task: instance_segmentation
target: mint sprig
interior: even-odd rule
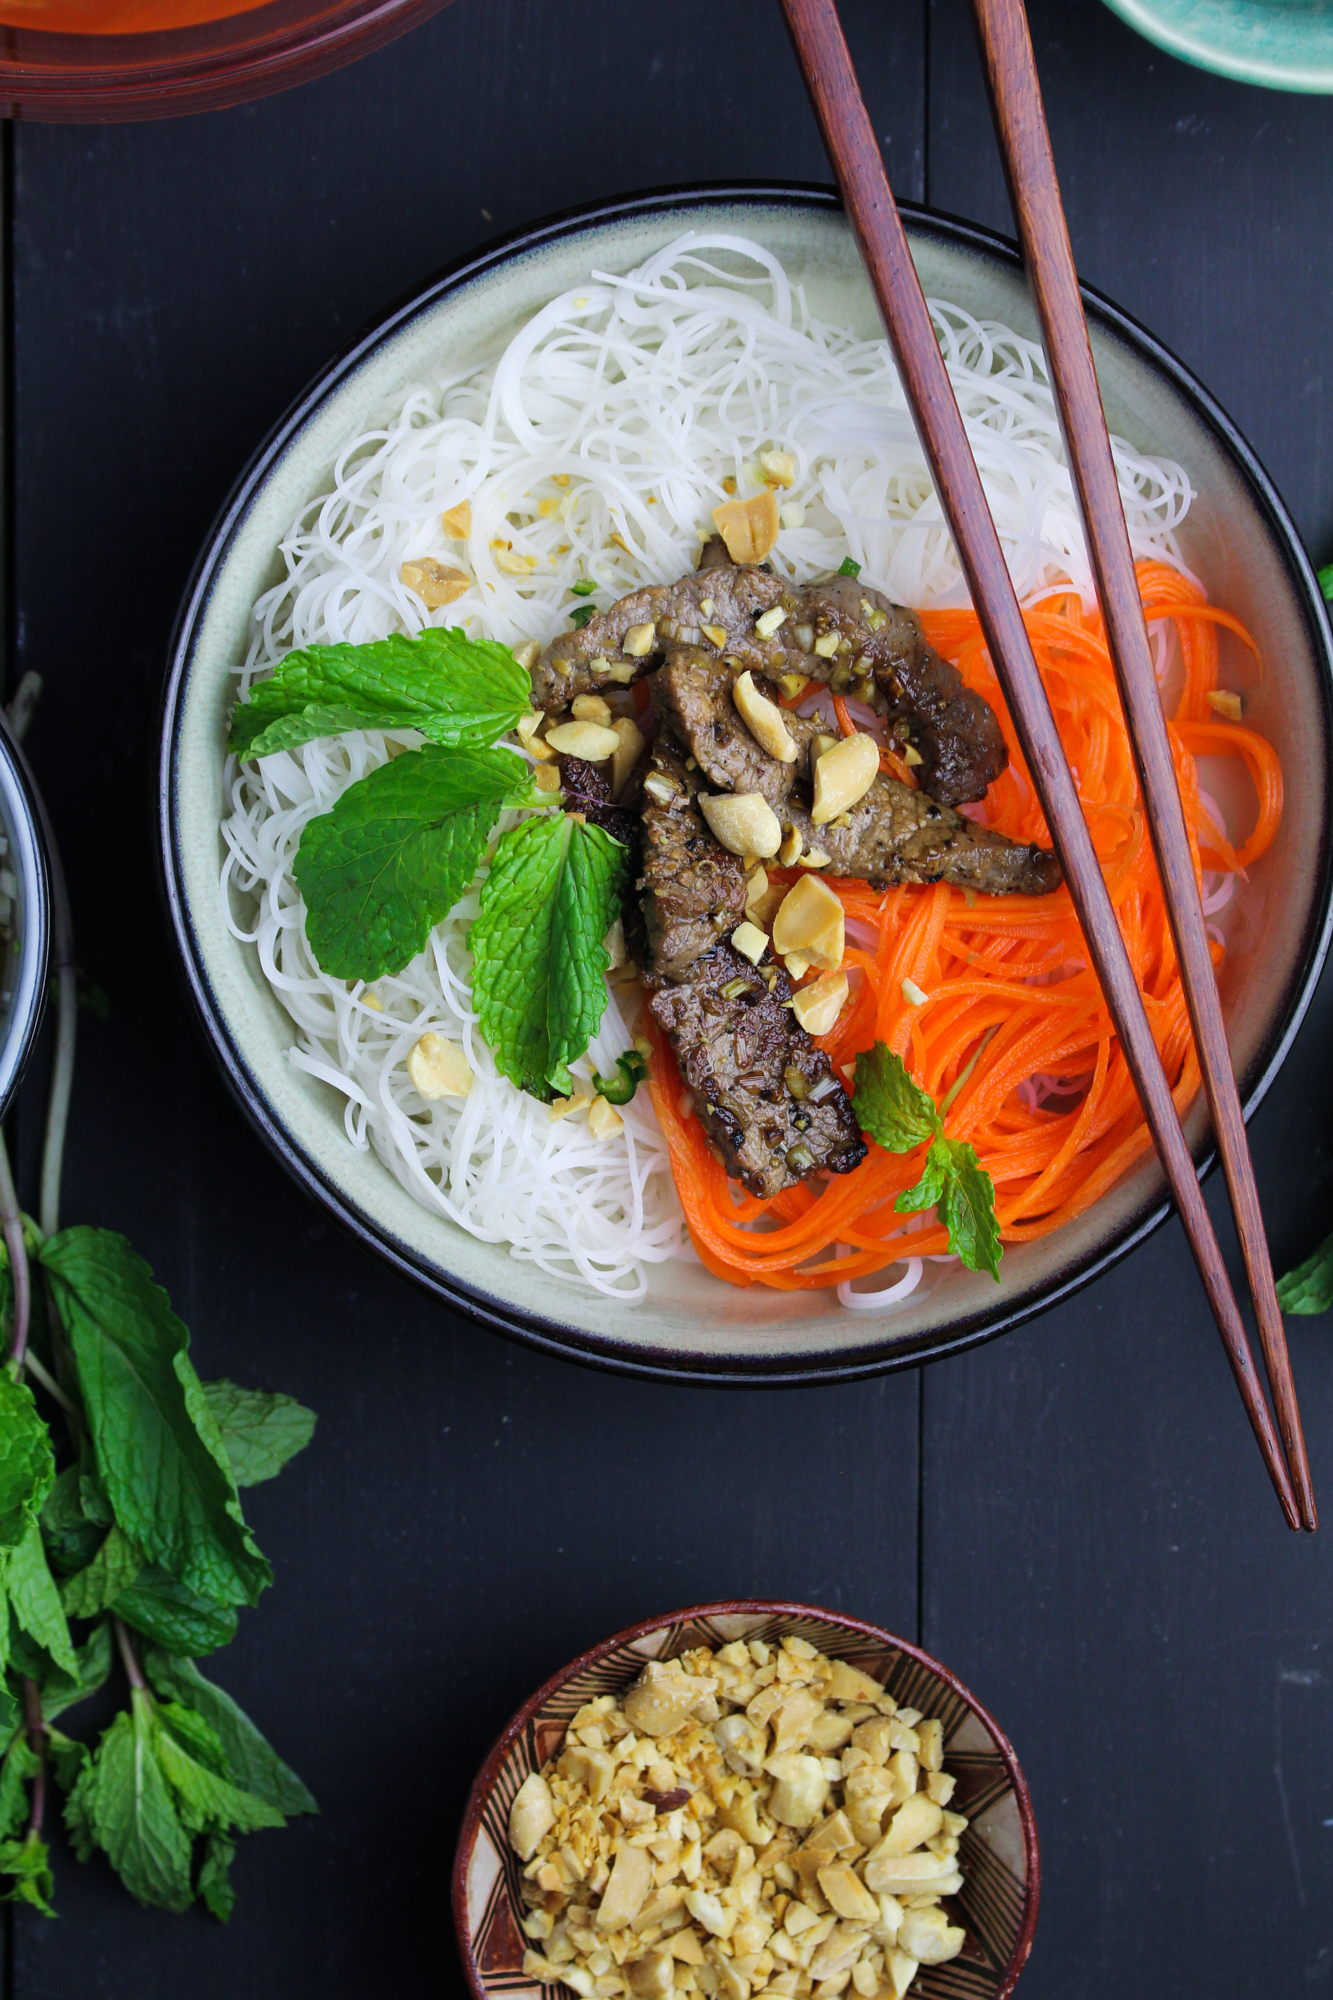
[[[29,1229],[49,1300],[46,1330],[75,1458],[58,1477],[50,1428],[11,1361],[0,1378],[8,1421],[0,1454],[0,1534],[0,1633],[8,1635],[0,1718],[0,1893],[52,1915],[53,1883],[41,1804],[50,1781],[66,1795],[66,1820],[76,1855],[102,1850],[139,1901],[181,1911],[199,1897],[223,1919],[234,1901],[226,1871],[237,1837],[318,1809],[305,1788],[234,1702],[200,1673],[193,1659],[235,1636],[238,1605],[252,1603],[272,1576],[244,1521],[238,1488],[275,1475],[312,1435],[314,1415],[290,1398],[200,1380],[188,1355],[189,1336],[145,1262],[113,1232],[77,1226],[43,1240]],[[130,1701],[91,1748],[51,1727],[53,1720],[104,1686],[115,1650],[130,1682]],[[13,1322],[13,1286],[0,1287],[7,1327]],[[0,1249],[0,1275],[9,1279],[8,1249]],[[136,1649],[146,1642],[150,1684]],[[57,1386],[29,1353],[26,1363]]]
[[[569,1065],[584,1053],[606,1006],[604,975],[610,963],[602,942],[618,915],[629,883],[628,849],[601,829],[568,815],[524,821],[501,837],[480,897],[480,911],[469,936],[474,958],[473,991],[483,1034],[501,1071],[522,1089],[545,1100],[572,1091]]]
[[[918,1185],[899,1194],[894,1211],[911,1214],[934,1207],[948,1232],[949,1249],[971,1270],[987,1270],[998,1283],[1002,1252],[991,1178],[981,1167],[973,1146],[945,1135],[942,1111],[933,1098],[912,1079],[903,1061],[882,1042],[857,1056],[852,1104],[863,1131],[887,1151],[903,1155],[929,1144]]]
[[[399,634],[364,644],[313,645],[287,654],[267,678],[256,683],[233,713],[227,747],[243,758],[254,758],[354,729],[414,728],[443,747],[485,747],[512,728],[531,706],[530,677],[503,644],[470,640],[455,627],[430,627],[413,639]]]
[[[432,928],[446,915],[474,880],[492,827],[505,807],[541,803],[523,759],[504,749],[444,749],[428,744],[423,750],[404,753],[347,788],[330,811],[310,820],[303,833],[293,872],[306,904],[306,937],[322,970],[333,977],[370,980],[399,972],[424,948]]]
[[[1282,1277],[1277,1284],[1277,1297],[1280,1308],[1285,1313],[1297,1315],[1311,1315],[1325,1312],[1333,1303],[1333,1234],[1324,1239],[1309,1258]]]

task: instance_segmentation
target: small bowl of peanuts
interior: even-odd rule
[[[1026,1784],[1013,1751],[996,1722],[948,1669],[908,1642],[868,1623],[815,1607],[756,1599],[699,1606],[636,1624],[579,1656],[528,1700],[500,1736],[471,1790],[455,1863],[452,1902],[463,1965],[473,1994],[604,2000],[836,2000],[1006,2000],[1027,1960],[1037,1920],[1040,1874],[1037,1835]]]

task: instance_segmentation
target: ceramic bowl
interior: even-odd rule
[[[0,1118],[4,1114],[20,1081],[40,1026],[46,997],[51,933],[51,908],[48,853],[43,809],[25,760],[4,716],[0,713],[0,834],[6,843],[0,861],[0,888],[11,903],[6,922],[14,940],[0,957]]]
[[[423,21],[448,0],[11,0],[0,8],[0,113],[14,119],[67,122],[138,120],[218,108],[289,88],[359,58]]]
[[[945,1767],[958,1778],[953,1807],[970,1818],[958,1855],[966,1886],[950,1906],[969,1935],[959,1958],[944,1966],[922,1968],[912,1988],[912,2000],[1006,2000],[1030,1952],[1038,1912],[1040,1868],[1036,1828],[1026,1784],[1013,1749],[989,1713],[948,1669],[913,1645],[871,1624],[815,1607],[754,1599],[702,1605],[637,1624],[592,1648],[558,1673],[523,1705],[497,1741],[471,1790],[454,1865],[452,1896],[456,1930],[466,1975],[476,2000],[499,1995],[568,1996],[568,1988],[540,1986],[523,1974],[519,1864],[507,1840],[508,1809],[523,1779],[553,1756],[572,1715],[590,1698],[627,1689],[649,1658],[673,1658],[683,1649],[703,1644],[716,1647],[736,1639],[801,1637],[831,1657],[845,1659],[885,1685],[900,1706],[910,1705],[944,1724]]]
[[[1114,12],[1153,43],[1189,63],[1241,81],[1306,93],[1333,92],[1333,10],[1322,0],[1106,0]]]
[[[393,1264],[492,1327],[542,1348],[638,1374],[745,1383],[845,1378],[907,1364],[984,1339],[1066,1293],[1137,1243],[1166,1214],[1162,1173],[1150,1155],[1080,1219],[1041,1239],[1006,1250],[1001,1284],[955,1266],[928,1266],[929,1278],[892,1313],[846,1311],[829,1294],[734,1288],[684,1260],[655,1268],[646,1300],[632,1307],[564,1286],[424,1211],[373,1155],[351,1147],[332,1091],[287,1062],[294,1031],[262,975],[256,953],[230,936],[219,903],[223,744],[251,603],[279,574],[277,544],[299,509],[324,488],[337,448],[423,372],[489,355],[548,298],[596,267],[627,270],[688,229],[729,229],[761,239],[807,289],[814,312],[871,335],[879,324],[854,241],[834,196],[787,187],[665,193],[561,218],[484,252],[424,286],[342,353],[287,414],[245,473],[205,547],[178,621],[166,690],[160,766],[160,837],[172,921],[197,1008],[219,1061],[256,1126],[305,1188]],[[1239,896],[1223,977],[1223,999],[1244,1100],[1252,1109],[1273,1078],[1305,1009],[1326,947],[1329,909],[1330,637],[1317,584],[1287,514],[1251,452],[1206,392],[1160,345],[1103,299],[1087,294],[1092,337],[1112,426],[1135,444],[1183,462],[1199,494],[1180,538],[1188,564],[1257,637],[1265,669],[1225,636],[1224,676],[1283,757],[1287,804],[1281,832]],[[927,293],[1035,334],[1026,286],[1014,247],[970,226],[908,209],[907,224]],[[1190,1117],[1190,1140],[1202,1158],[1205,1122],[1201,1105]]]

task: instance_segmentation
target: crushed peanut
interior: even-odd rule
[[[697,1993],[725,2000],[831,2000],[848,1989],[867,2000],[902,2000],[920,1967],[956,1958],[966,1938],[941,1905],[963,1886],[956,1853],[968,1820],[946,1809],[953,1781],[941,1768],[942,1725],[898,1706],[877,1681],[791,1635],[776,1645],[753,1639],[650,1663],[622,1696],[600,1695],[574,1714],[558,1757],[525,1780],[510,1809],[510,1840],[523,1865],[525,1974],[595,2000],[661,2000]]]
[[[470,502],[466,500],[442,512],[441,520],[446,535],[453,539],[463,539],[471,535],[472,513]]]
[[[427,609],[436,609],[453,602],[466,594],[471,587],[472,580],[466,572],[431,557],[402,563],[401,570],[402,582],[418,595]]]

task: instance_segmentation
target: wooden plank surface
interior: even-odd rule
[[[67,847],[85,966],[113,1003],[107,1024],[85,1014],[66,1214],[127,1229],[191,1322],[202,1368],[298,1393],[322,1412],[316,1445],[251,1507],[279,1581],[216,1667],[321,1797],[323,1818],[249,1843],[231,1927],[139,1911],[100,1866],[60,1865],[61,1923],[13,1922],[10,1999],[456,1993],[444,1880],[462,1796],[484,1746],[522,1693],[582,1644],[641,1613],[732,1590],[804,1595],[917,1629],[918,1379],[843,1390],[736,1395],[654,1389],[539,1360],[441,1312],[348,1242],[290,1187],[226,1097],[187,1015],[153,881],[150,783],[163,648],[182,579],[218,502],[255,441],[333,346],[423,272],[502,230],[574,201],[707,176],[828,176],[770,0],[732,0],[721,46],[717,8],[687,0],[627,20],[605,0],[459,1],[432,24],[353,70],[259,106],[164,126],[15,133],[19,652],[51,690],[31,745]],[[1046,1863],[1045,1910],[1024,1996],[1322,1992],[1333,1977],[1326,1819],[1333,1819],[1327,1538],[1301,1543],[1280,1528],[1177,1230],[1067,1307],[924,1378],[923,1639],[972,1682],[1010,1729],[1033,1779]],[[1039,0],[1033,22],[1080,266],[1195,366],[1252,437],[1319,555],[1333,554],[1324,300],[1333,106],[1221,84],[1148,49],[1091,0]],[[899,192],[1009,226],[964,6],[925,5],[849,0],[843,11]],[[1278,1261],[1305,1251],[1330,1210],[1333,996],[1327,989],[1254,1133]],[[1294,1327],[1293,1355],[1324,1509],[1333,1517],[1330,1333],[1318,1320]]]
[[[1245,2000],[1319,1990],[1332,1978],[1333,1690],[1327,1663],[1333,1639],[1333,1349],[1326,1320],[1287,1322],[1324,1529],[1313,1541],[1288,1534],[1271,1502],[1178,1226],[1172,1223],[1128,1263],[1072,1302],[974,1356],[924,1375],[923,1640],[976,1685],[1012,1730],[1032,1785],[1044,1852],[1043,1913],[1024,1998],[1224,1992]],[[1333,196],[1333,103],[1265,93],[1205,76],[1152,50],[1097,5],[1031,0],[1030,16],[1079,270],[1142,320],[1216,392],[1276,479],[1318,561],[1333,556],[1333,482],[1327,446],[1333,389],[1324,354],[1325,227]],[[1327,979],[1284,1071],[1250,1130],[1277,1269],[1304,1255],[1333,1218],[1327,1139],[1333,1125],[1333,992]],[[928,182],[932,203],[1012,231],[965,0],[933,0]]]
[[[296,1393],[321,1413],[315,1445],[249,1507],[278,1581],[215,1670],[312,1785],[324,1815],[241,1847],[232,1924],[139,1910],[103,1866],[58,1858],[60,1924],[13,1923],[12,2000],[207,2000],[431,1996],[460,1990],[445,1884],[465,1792],[490,1741],[524,1694],[585,1645],[635,1618],[712,1596],[771,1593],[842,1605],[914,1635],[917,1621],[917,1379],[805,1395],[689,1392],[628,1383],[535,1357],[447,1314],[350,1242],[292,1187],[231,1104],[188,1014],[154,881],[151,789],[163,655],[180,588],[215,510],[255,443],[329,353],[399,292],[471,246],[552,210],[615,192],[712,176],[824,178],[821,150],[776,10],[764,0],[735,0],[745,65],[715,59],[716,9],[693,0],[628,32],[620,7],[458,3],[431,24],[357,68],[252,108],[172,124],[85,131],[22,127],[16,135],[20,661],[47,676],[47,704],[30,741],[67,853],[84,966],[112,1003],[109,1023],[84,1015],[65,1214],[126,1230],[192,1325],[200,1370]],[[923,15],[915,8],[886,35],[870,35],[878,9],[862,0],[859,38],[903,190],[918,194],[924,146]]]

